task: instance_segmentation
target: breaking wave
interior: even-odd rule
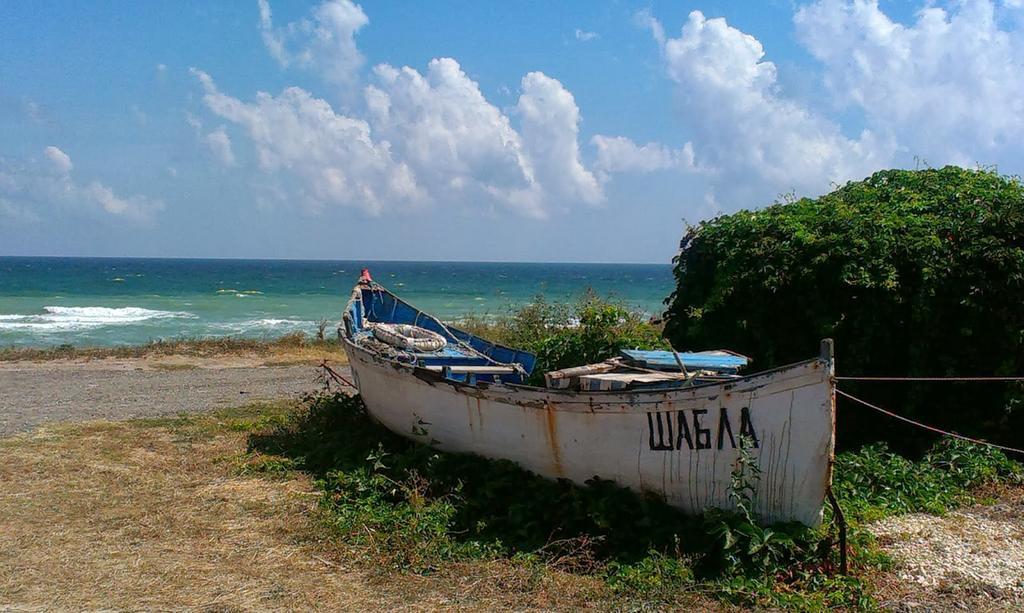
[[[69,330],[138,323],[158,319],[184,318],[193,319],[197,316],[189,312],[156,310],[137,307],[73,307],[45,306],[42,314],[0,314],[0,329]]]

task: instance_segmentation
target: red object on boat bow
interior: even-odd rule
[[[372,279],[368,268],[363,268],[359,279],[359,283],[368,285],[372,283]]]

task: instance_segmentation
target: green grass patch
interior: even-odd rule
[[[249,451],[230,458],[228,458],[236,467],[236,474],[243,476],[254,476],[283,479],[291,478],[298,469],[298,464],[294,459],[280,456],[262,454],[258,452]]]
[[[465,455],[441,453],[394,435],[368,419],[358,398],[338,395],[312,397],[289,416],[275,415],[276,425],[249,435],[249,452],[240,463],[245,474],[276,476],[298,469],[312,474],[321,493],[318,519],[329,535],[379,572],[433,573],[445,563],[503,558],[537,573],[558,570],[600,577],[611,594],[634,607],[679,604],[692,594],[710,595],[734,605],[818,609],[839,607],[870,608],[872,587],[862,578],[889,565],[863,524],[881,516],[914,511],[942,512],[972,499],[971,490],[986,483],[1021,480],[1022,468],[998,452],[959,442],[943,441],[916,463],[876,446],[838,456],[833,485],[850,520],[851,576],[840,576],[830,511],[826,510],[826,523],[816,530],[793,524],[761,527],[745,507],[755,469],[740,462],[732,483],[740,512],[712,511],[700,517],[688,516],[657,499],[640,496],[603,480],[593,479],[586,487],[537,477],[510,463]]]
[[[167,430],[174,434],[178,443],[194,443],[208,441],[220,434],[227,432],[246,433],[280,427],[294,419],[294,412],[300,403],[292,401],[282,402],[258,402],[219,410],[206,414],[183,414],[134,419],[127,423],[138,428],[155,428]]]

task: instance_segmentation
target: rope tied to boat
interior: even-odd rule
[[[331,379],[340,386],[346,386],[358,390],[358,389],[353,383],[343,376],[338,373],[328,365],[326,359],[322,359],[319,367],[321,370],[321,376],[327,385],[329,386]]]
[[[841,381],[878,382],[1015,382],[1024,381],[1024,376],[971,376],[949,377],[930,377],[926,376],[916,377],[872,376],[836,376],[834,380]]]
[[[893,418],[904,422],[933,432],[969,442],[1002,450],[1019,454],[1024,455],[1024,449],[1019,449],[1001,445],[943,430],[934,426],[922,423],[897,414],[852,395],[836,387],[835,392],[839,395]]]

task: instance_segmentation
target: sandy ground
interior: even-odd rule
[[[263,366],[257,361],[238,357],[214,359],[178,358],[170,355],[159,360],[145,359],[27,362],[0,363],[0,437],[30,430],[48,422],[104,419],[113,420],[170,415],[229,407],[254,401],[296,397],[302,393],[316,389],[317,371],[315,365]]]

